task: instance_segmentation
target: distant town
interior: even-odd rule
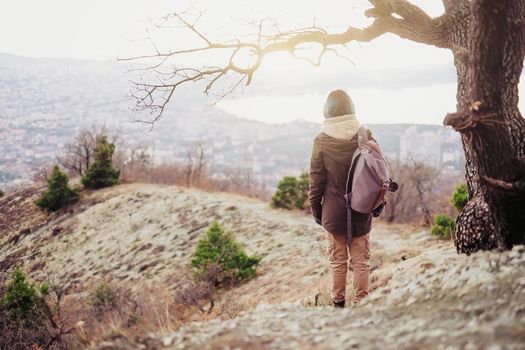
[[[126,91],[127,80],[120,78],[122,72],[108,63],[75,60],[31,59],[7,55],[0,55],[0,163],[0,188],[14,185],[29,180],[38,169],[55,162],[62,149],[80,130],[102,125],[111,133],[116,134],[129,145],[138,144],[147,147],[155,162],[185,161],[188,151],[193,151],[198,144],[203,145],[208,163],[215,175],[219,176],[237,168],[249,169],[270,188],[275,186],[278,180],[285,175],[300,173],[307,170],[312,140],[320,130],[321,125],[300,120],[285,124],[271,124],[239,118],[216,107],[210,107],[197,95],[186,95],[184,106],[176,105],[165,113],[164,117],[152,128],[149,124],[131,122],[142,117],[129,109],[130,103],[124,97],[121,91]],[[389,160],[398,159],[405,161],[411,159],[420,159],[435,167],[455,173],[463,172],[464,160],[459,135],[451,129],[430,125],[395,124],[391,125],[368,125]]]

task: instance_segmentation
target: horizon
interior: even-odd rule
[[[353,73],[364,87],[353,90],[347,88],[356,105],[357,116],[363,124],[406,124],[441,125],[445,115],[454,110],[456,87],[455,82],[450,81],[452,62],[437,66],[434,73],[432,67],[418,67],[414,71],[422,74],[406,80],[403,75],[414,70],[401,67],[387,68],[371,77],[371,81],[365,81],[366,70]],[[312,89],[292,94],[292,90],[297,89],[297,79],[287,79],[284,85],[276,87],[274,93],[260,87],[271,80],[264,76],[259,80],[257,74],[253,86],[247,87],[241,96],[228,96],[215,106],[242,119],[262,121],[271,124],[289,123],[298,120],[319,123],[323,123],[322,108],[327,92],[323,93]],[[23,59],[98,63],[102,64],[126,66],[126,63],[113,60],[102,60],[94,58],[46,57],[23,56],[7,52],[1,51],[0,55],[4,55]],[[333,81],[333,74],[319,74],[319,86],[326,87]],[[374,88],[374,81],[384,74],[390,74],[392,79],[386,82],[384,86]],[[384,105],[400,108],[390,108],[393,117],[383,118]],[[206,106],[213,108],[214,98],[206,97],[200,100]],[[524,90],[525,80],[520,79],[520,93]],[[520,98],[519,106],[525,109],[525,100]],[[288,95],[280,96],[276,92],[285,91]],[[434,108],[429,112],[428,107],[434,101]],[[364,108],[366,117],[361,118],[361,112]],[[129,90],[122,90],[123,97]],[[252,109],[253,102],[258,109]],[[175,98],[174,104],[180,102]],[[383,103],[376,103],[378,99]],[[292,111],[296,114],[288,115]]]
[[[308,92],[302,94],[288,95],[284,97],[275,96],[264,91],[258,91],[256,86],[255,93],[247,93],[241,97],[229,96],[213,107],[214,100],[207,97],[205,104],[211,108],[217,107],[242,119],[255,120],[271,124],[287,124],[299,120],[315,123],[323,123],[322,108],[326,93]],[[425,85],[418,87],[408,87],[397,90],[397,95],[394,89],[388,86],[383,89],[372,89],[368,86],[357,90],[357,94],[352,94],[359,120],[359,112],[363,99],[373,111],[375,103],[371,100],[367,100],[367,92],[374,91],[370,99],[375,99],[377,95],[383,96],[387,99],[394,100],[400,96],[405,99],[412,97],[405,94],[408,90],[428,96],[427,90],[437,91],[442,94],[452,94],[451,88],[455,89],[454,84]],[[102,60],[94,58],[56,57],[41,57],[25,56],[1,51],[0,55],[23,59],[51,61],[87,62],[114,65],[126,66],[126,63],[113,60]],[[432,125],[442,125],[441,120],[420,120],[416,115],[411,119],[393,119],[370,118],[360,121],[364,124],[409,124]],[[287,111],[300,109],[299,114],[307,115],[302,117],[296,114],[288,117],[282,113],[275,114],[272,118],[265,116],[270,114],[285,105]],[[257,100],[256,105],[265,110],[259,110],[254,114],[250,104]],[[398,68],[393,71],[397,77],[404,73],[404,68]],[[418,99],[420,105],[425,104],[424,100]],[[290,86],[285,86],[280,89],[290,89]],[[400,84],[394,80],[389,84]],[[447,66],[440,66],[441,71]],[[262,83],[266,82],[263,76]],[[128,92],[123,90],[122,95]],[[158,123],[162,124],[162,118]],[[444,92],[445,87],[449,90]],[[425,68],[424,73],[428,72]]]

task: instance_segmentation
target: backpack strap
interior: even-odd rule
[[[350,167],[348,171],[346,185],[346,193],[344,194],[348,194],[350,192],[349,190],[351,189],[352,183],[355,167],[357,160],[361,155],[359,154],[355,154],[352,160]]]
[[[372,212],[375,208],[376,203],[384,203],[385,201],[385,195],[387,190],[383,188],[380,192],[376,200],[372,206],[372,209],[371,207],[370,212]]]
[[[346,186],[346,194],[348,194],[351,187],[351,183],[353,179],[353,176],[357,160],[360,156],[360,154],[354,154],[348,173],[347,177]],[[368,141],[368,132],[366,128],[362,126],[360,126],[357,132],[358,148],[359,148]],[[357,149],[356,152],[358,151]]]
[[[360,126],[357,133],[358,139],[358,143],[359,147],[364,144],[368,141],[368,132],[366,128],[362,126]]]

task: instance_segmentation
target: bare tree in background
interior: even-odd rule
[[[258,185],[258,181],[255,166],[255,161],[253,153],[245,149],[242,151],[241,158],[238,164],[238,176],[233,177],[234,183],[235,181],[237,187],[244,189],[244,193],[251,197],[258,197],[261,190]]]
[[[187,159],[185,171],[185,179],[186,187],[190,187],[192,183],[193,165],[193,158],[191,150],[188,150],[187,153]]]
[[[31,180],[36,183],[39,183],[46,182],[48,178],[51,173],[53,166],[52,164],[45,164],[37,169],[32,175]]]
[[[387,203],[385,207],[384,217],[387,222],[407,222],[412,218],[417,209],[416,202],[413,197],[413,189],[409,183],[409,168],[405,166],[405,164],[398,160],[390,162],[390,169],[392,176],[399,185],[398,191],[394,192],[388,192],[386,199]]]
[[[184,173],[186,188],[194,185],[200,186],[208,166],[206,157],[205,152],[205,148],[202,143],[198,143],[196,147],[197,149],[197,154],[195,157],[191,149],[188,150],[186,154],[186,164]]]
[[[57,156],[57,162],[73,176],[82,176],[92,163],[94,159],[94,152],[98,139],[102,136],[107,134],[107,130],[103,127],[95,127],[95,126],[90,129],[81,130],[74,138],[72,142],[65,144],[64,149]],[[112,136],[115,141],[117,136]]]
[[[60,155],[57,155],[57,162],[63,167],[72,175],[77,176],[83,176],[84,172],[88,169],[91,164],[93,157],[94,149],[96,145],[96,133],[91,130],[82,130],[74,139],[72,142],[65,144],[64,148]]]
[[[195,184],[198,186],[201,184],[202,177],[206,167],[206,163],[204,147],[201,142],[198,145],[198,159],[197,166],[195,169],[193,179]]]
[[[139,144],[132,146],[128,147],[129,151],[129,156],[126,163],[131,169],[140,169],[138,170],[144,169],[151,164],[151,156],[148,151],[147,147],[141,144]]]
[[[122,140],[118,146],[117,145],[116,151],[113,157],[113,163],[117,168],[121,170],[121,178],[125,181],[149,181],[149,172],[153,165],[153,158],[147,145],[142,144],[126,145]]]
[[[431,207],[433,199],[432,194],[440,175],[439,170],[419,160],[412,160],[407,163],[408,170],[408,178],[415,191],[417,204],[423,215],[424,223],[425,226],[430,226],[433,221],[433,216],[431,212]]]
[[[314,65],[320,65],[323,56],[329,53],[340,55],[346,44],[353,41],[368,42],[388,32],[409,40],[450,50],[453,54],[457,75],[457,112],[448,115],[443,122],[461,133],[466,162],[466,178],[468,186],[469,201],[458,217],[455,232],[455,242],[458,252],[470,253],[482,249],[510,249],[513,245],[525,243],[525,216],[522,209],[525,205],[525,124],[518,107],[518,83],[522,71],[525,52],[525,2],[521,0],[442,0],[444,11],[443,15],[433,18],[407,0],[369,0],[371,7],[364,15],[374,19],[372,24],[362,29],[349,26],[344,32],[332,33],[315,25],[301,29],[281,31],[275,21],[260,20],[253,36],[218,42],[199,30],[197,21],[179,13],[173,13],[164,17],[168,26],[173,20],[202,42],[202,46],[182,48],[164,52],[157,50],[153,55],[134,58],[159,59],[151,68],[157,72],[156,82],[136,82],[134,93],[138,109],[150,109],[154,114],[153,122],[159,118],[180,85],[205,80],[204,92],[209,93],[218,82],[233,79],[233,83],[219,96],[224,96],[243,84],[249,85],[265,57],[272,52],[287,52],[298,58],[307,59],[298,55],[298,49],[307,44],[317,44],[323,48],[316,60],[308,60]],[[185,54],[197,54],[203,56],[219,51],[228,57],[225,61],[201,66],[178,66],[173,64],[173,59]],[[238,59],[248,49],[254,60],[250,65],[241,65]]]
[[[266,200],[268,196],[264,175],[259,178],[256,176],[253,167],[253,163],[243,163],[243,164],[227,168],[220,170],[223,176],[214,178],[212,180],[213,186],[215,190],[241,194],[245,196],[259,198]]]
[[[436,202],[437,190],[442,186],[438,182],[440,175],[439,170],[419,160],[412,159],[405,162],[397,160],[390,162],[390,168],[393,178],[395,178],[399,185],[399,191],[387,194],[387,204],[385,208],[384,218],[388,222],[412,222],[419,218],[423,217],[423,224],[428,227],[432,224],[435,207],[434,202]],[[421,216],[416,215],[421,211]]]

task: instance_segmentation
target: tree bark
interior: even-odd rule
[[[509,249],[515,244],[524,243],[524,193],[519,190],[524,174],[521,170],[525,151],[525,124],[518,108],[518,93],[517,86],[523,66],[525,43],[525,10],[523,1],[516,0],[494,1],[459,1],[448,11],[458,17],[465,16],[463,21],[455,19],[456,26],[452,29],[453,53],[458,77],[457,104],[458,113],[447,117],[445,123],[451,125],[461,132],[466,161],[466,177],[469,195],[469,202],[458,216],[455,232],[455,242],[458,252],[467,253],[488,249]],[[486,179],[494,179],[510,186],[495,186],[495,182]]]

